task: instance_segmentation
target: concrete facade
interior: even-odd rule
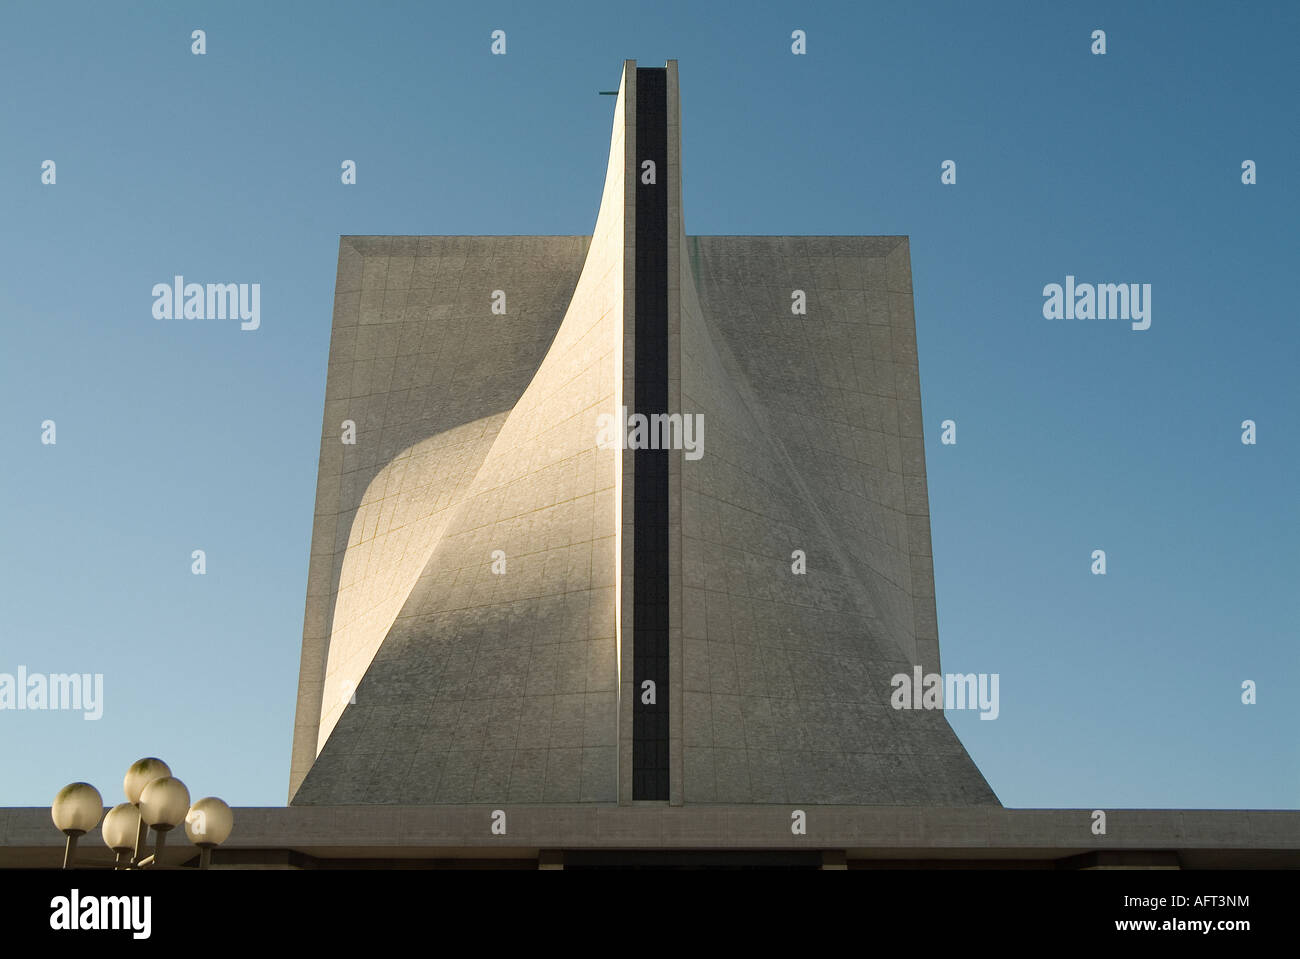
[[[996,801],[939,711],[890,709],[891,677],[920,665],[927,674],[939,669],[920,401],[906,237],[682,237],[690,262],[683,262],[682,409],[702,412],[708,427],[705,456],[682,466],[682,620],[684,801],[752,802],[917,803],[965,804]],[[807,296],[808,316],[791,315],[792,291]],[[791,575],[795,550],[807,556],[807,574]]]
[[[826,868],[950,868],[1097,869],[1300,868],[1300,812],[1245,810],[1109,810],[1107,835],[1093,835],[1091,809],[1020,810],[989,806],[958,808],[879,806],[820,806],[807,810],[807,835],[791,834],[791,807],[759,804],[709,806],[585,804],[504,806],[506,835],[492,833],[493,805],[395,806],[357,805],[235,809],[235,830],[213,857],[213,868],[507,867],[533,869],[598,864],[633,864],[658,855],[666,865],[802,865]],[[53,828],[47,808],[0,809],[0,868],[58,868],[64,838]],[[79,863],[109,865],[113,854],[94,836],[79,846]],[[167,845],[162,862],[170,866],[196,863],[196,849],[182,840]]]
[[[341,240],[312,543],[291,780],[294,791],[311,767],[414,588],[446,526],[454,505],[462,502],[510,412],[517,405],[553,339],[577,282],[590,241],[583,237],[348,237]],[[497,316],[483,309],[497,283],[514,292],[508,315]],[[341,442],[344,421],[356,423],[356,445]]]
[[[632,803],[639,695],[631,666],[637,653],[636,536],[650,507],[631,452],[598,445],[598,415],[639,408],[636,384],[654,358],[636,354],[655,316],[637,309],[653,283],[666,290],[665,413],[704,417],[703,457],[668,450],[666,590],[667,803],[743,803],[997,805],[997,800],[939,711],[890,709],[891,676],[939,667],[909,253],[906,237],[688,237],[682,212],[681,124],[676,63],[656,72],[625,62],[617,101],[605,186],[593,237],[345,237],[341,241],[290,789],[293,804]],[[647,188],[637,143],[638,73],[666,100],[659,144],[667,152],[656,184]],[[637,231],[638,204],[667,192],[667,241]],[[647,242],[662,242],[666,278],[636,271]],[[355,446],[339,441],[344,420],[356,423]],[[807,314],[791,313],[794,290],[806,297]],[[796,549],[806,555],[807,573],[791,569]],[[490,310],[497,290],[505,294],[505,314]]]

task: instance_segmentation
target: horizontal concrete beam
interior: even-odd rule
[[[588,804],[560,806],[532,805],[245,807],[235,809],[235,830],[222,849],[293,850],[320,857],[536,856],[538,850],[845,850],[850,858],[1058,858],[1098,851],[1147,850],[1257,850],[1300,851],[1300,811],[1156,810],[1108,810],[1105,835],[1092,834],[1092,810],[1023,810],[996,808],[805,806],[806,834],[791,833],[793,806],[625,806]],[[0,809],[0,868],[19,850],[58,849],[64,844],[45,807]],[[181,862],[195,852],[182,837],[174,837],[168,851]],[[109,855],[97,833],[81,841],[87,856]],[[505,835],[493,834],[493,811],[505,812]]]

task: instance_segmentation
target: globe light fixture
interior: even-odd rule
[[[105,843],[116,855],[116,861],[119,867],[125,862],[130,862],[137,847],[142,822],[138,808],[133,803],[125,802],[117,805],[104,816],[102,832]]]
[[[228,805],[222,800],[216,797],[206,797],[199,800],[192,805],[185,819],[186,832],[189,839],[200,848],[200,868],[206,868],[210,860],[211,850],[227,839],[233,827],[233,813]]]
[[[123,780],[123,787],[127,802],[138,805],[142,791],[148,784],[157,779],[171,776],[170,767],[160,759],[149,757],[138,760],[130,766]]]
[[[156,836],[153,862],[157,862],[164,847],[167,834],[184,820],[190,804],[189,792],[183,782],[170,775],[153,780],[141,790],[139,807],[142,821],[155,830]]]
[[[74,782],[62,788],[56,796],[51,807],[51,813],[54,824],[67,837],[63,868],[69,868],[74,856],[78,838],[97,826],[103,814],[103,800],[98,790],[90,784],[83,782]]]
[[[78,838],[102,823],[103,842],[116,854],[115,869],[133,869],[155,867],[159,864],[168,833],[184,823],[186,835],[199,849],[199,868],[206,869],[210,864],[212,851],[230,836],[234,822],[233,812],[225,802],[215,797],[205,797],[191,805],[189,790],[182,781],[172,775],[170,767],[160,759],[148,757],[131,764],[122,782],[127,802],[117,804],[105,816],[102,796],[93,785],[83,782],[72,783],[60,790],[51,806],[51,813],[55,826],[67,836],[64,860],[64,869],[73,867]],[[152,855],[142,856],[150,828],[155,831],[155,847]]]

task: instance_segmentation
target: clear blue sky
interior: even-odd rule
[[[116,803],[126,765],[145,754],[165,757],[196,795],[218,794],[236,806],[285,802],[338,234],[586,234],[593,228],[606,159],[620,61],[681,62],[686,230],[693,234],[910,234],[944,669],[1000,673],[1001,717],[951,712],[953,725],[1006,806],[1297,808],[1300,716],[1297,325],[1296,40],[1300,4],[1118,3],[483,4],[39,3],[0,7],[0,672],[103,672],[106,710],[98,723],[72,713],[0,712],[0,805],[45,805],[65,782],[86,778]],[[151,287],[179,273],[199,282],[261,282],[262,326],[153,320]],[[1070,274],[1082,281],[1152,283],[1152,325],[1043,319],[1041,288]],[[958,445],[939,445],[939,422],[957,420]],[[489,33],[507,30],[507,56],[489,55]],[[1089,574],[1092,549],[1107,550],[1108,575]],[[1107,30],[1107,55],[1089,55],[1092,29]],[[808,31],[808,55],[790,54],[792,29]],[[940,185],[940,162],[957,161],[958,185]],[[1240,421],[1258,422],[1258,445],[1241,445]],[[207,30],[207,55],[190,55],[192,29]],[[358,162],[358,185],[339,184],[344,159]],[[208,575],[190,574],[194,548],[207,550]],[[57,421],[57,446],[40,445],[44,419]],[[1258,682],[1258,705],[1239,703],[1245,679]],[[1258,163],[1258,185],[1240,184],[1244,159]],[[57,161],[57,185],[40,184],[45,159]]]

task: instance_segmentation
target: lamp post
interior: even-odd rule
[[[140,797],[144,787],[155,779],[172,776],[168,765],[160,759],[149,757],[137,761],[130,766],[123,780],[123,788],[127,801],[135,806],[139,810]],[[132,861],[137,862],[141,859],[143,850],[147,837],[148,826],[141,820],[138,825]]]
[[[96,787],[84,782],[74,782],[60,790],[50,808],[54,825],[67,836],[63,868],[68,869],[74,857],[78,838],[98,826],[103,810],[102,798]]]
[[[137,852],[141,844],[140,835],[142,824],[138,808],[133,803],[125,802],[117,805],[105,815],[102,832],[105,843],[116,855],[115,868],[125,868],[138,857]]]
[[[170,776],[165,776],[154,780],[144,787],[140,794],[139,806],[142,823],[153,829],[156,835],[154,856],[142,861],[140,865],[149,865],[158,861],[164,847],[167,834],[184,820],[190,804],[189,790],[180,780]]]
[[[233,813],[225,802],[215,797],[204,797],[191,805],[188,789],[161,760],[150,757],[138,761],[129,768],[122,784],[128,802],[120,803],[103,816],[103,798],[94,786],[83,782],[72,783],[60,790],[51,807],[53,822],[67,837],[63,868],[72,869],[78,838],[98,825],[102,814],[104,843],[115,853],[115,869],[136,869],[158,866],[168,833],[184,822],[187,836],[200,849],[200,869],[209,868],[212,850],[227,839],[233,828]],[[152,855],[143,855],[150,827],[155,831],[155,846]]]
[[[191,806],[185,820],[187,837],[200,849],[200,868],[206,869],[210,863],[211,851],[228,837],[233,828],[233,814],[229,806],[221,800],[214,797],[208,797],[199,800]]]

